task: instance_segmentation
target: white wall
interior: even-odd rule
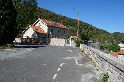
[[[119,45],[121,50],[124,49],[124,44],[117,44]]]
[[[46,24],[45,26],[45,24],[42,20],[38,19],[39,20],[41,20],[39,22],[34,25],[40,27],[47,33],[48,32],[48,28]],[[43,25],[43,23],[44,23],[44,24]]]
[[[30,28],[23,34],[23,38],[27,38],[27,36],[30,38],[32,38],[32,36],[34,33],[33,29],[31,28]]]

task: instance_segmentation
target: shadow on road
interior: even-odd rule
[[[14,45],[15,48],[36,48],[43,47],[47,47],[44,45]]]

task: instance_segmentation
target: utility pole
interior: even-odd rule
[[[78,22],[77,33],[77,37],[79,37],[79,11],[78,13]]]

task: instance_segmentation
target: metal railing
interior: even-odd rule
[[[40,38],[21,38],[21,44],[26,45],[41,45],[42,43],[42,39]]]

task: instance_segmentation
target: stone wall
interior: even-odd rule
[[[95,65],[96,69],[100,69],[98,70],[99,76],[100,76],[108,72],[109,76],[109,82],[124,82],[124,60],[122,59],[120,59],[116,57],[114,57],[101,51],[85,45],[83,44],[81,44],[80,47],[81,50],[84,50],[84,53],[90,56],[92,59]]]
[[[66,42],[66,40],[65,39],[55,38],[51,38],[50,41],[50,45],[55,46],[65,46]]]

